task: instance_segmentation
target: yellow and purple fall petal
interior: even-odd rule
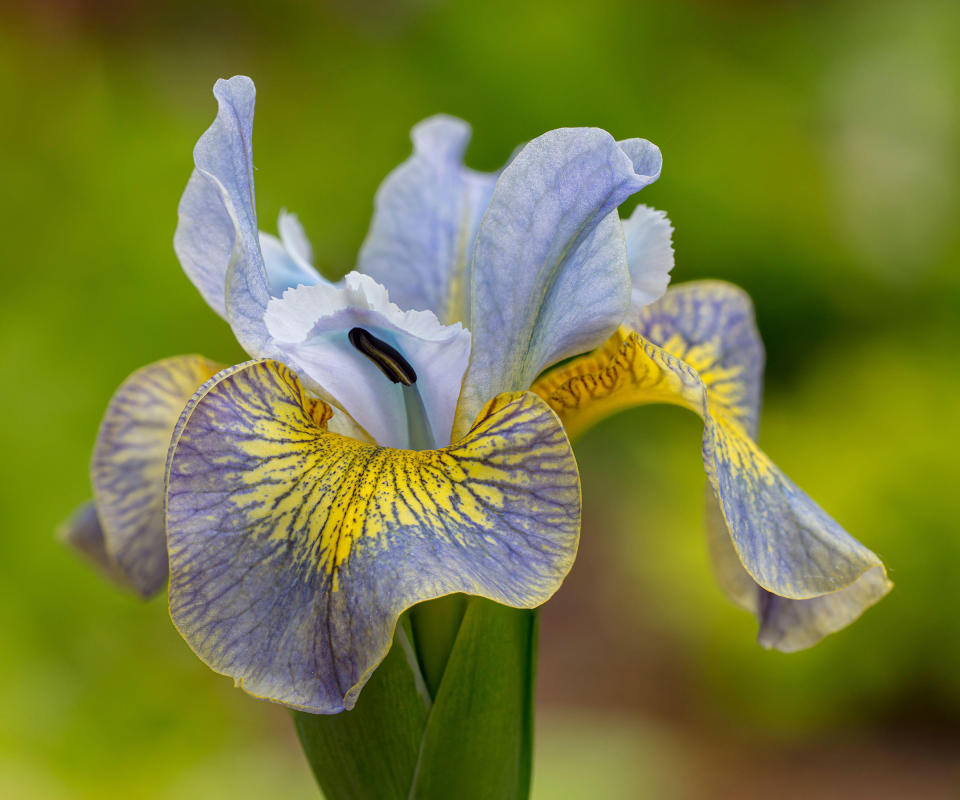
[[[641,310],[632,321],[635,330],[623,327],[604,347],[548,374],[533,388],[553,407],[573,435],[616,410],[645,403],[673,403],[695,411],[704,419],[703,461],[731,546],[744,574],[739,576],[728,558],[720,564],[723,584],[743,605],[749,602],[750,588],[741,580],[747,578],[759,586],[752,608],[761,620],[760,643],[786,650],[812,645],[822,636],[849,623],[891,588],[879,558],[849,535],[772,463],[753,441],[759,408],[762,350],[748,297],[735,287],[717,282],[702,282],[673,288],[659,301]],[[714,524],[711,545],[715,556],[724,557],[724,544]]]
[[[133,588],[107,551],[102,528],[94,503],[88,501],[75,510],[73,514],[57,528],[57,537],[83,556],[105,575],[124,588]]]
[[[500,394],[484,407],[467,435],[447,448],[422,451],[398,450],[352,440],[327,430],[331,407],[307,394],[292,370],[266,359],[221,371],[196,393],[176,426],[168,469],[167,513],[171,616],[186,641],[212,669],[230,676],[249,693],[319,714],[351,708],[364,684],[389,649],[399,615],[413,604],[455,592],[481,595],[510,606],[530,608],[540,605],[557,589],[573,562],[579,534],[580,494],[576,464],[562,425],[543,401],[531,393]]]
[[[122,383],[109,403],[99,430],[91,462],[91,475],[95,502],[106,554],[136,591],[146,598],[160,589],[168,576],[163,509],[165,463],[172,433],[184,406],[197,389],[221,367],[200,356],[189,355],[169,358],[140,368]]]

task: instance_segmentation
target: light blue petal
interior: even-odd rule
[[[847,533],[789,479],[753,441],[759,412],[763,353],[749,298],[734,286],[713,280],[675,286],[661,299],[635,313],[602,348],[550,371],[533,388],[556,412],[572,436],[613,412],[644,403],[672,403],[696,412],[703,418],[702,456],[710,487],[708,514],[709,547],[722,586],[737,604],[757,614],[761,621],[760,640],[764,645],[796,650],[851,621],[890,589],[881,560]],[[767,594],[779,596],[774,603]]]
[[[225,282],[226,272],[233,248],[234,230],[233,223],[223,204],[220,191],[213,181],[195,169],[191,175],[178,207],[178,223],[174,238],[174,249],[184,271],[210,306],[223,318],[227,318],[225,299]]]
[[[441,450],[411,452],[358,442],[327,431],[329,408],[307,396],[293,372],[273,360],[235,366],[215,376],[192,398],[175,431],[167,475],[167,516],[170,565],[170,612],[176,627],[202,660],[252,694],[314,713],[335,713],[353,706],[365,682],[389,650],[399,616],[413,604],[457,592],[479,595],[513,607],[533,608],[552,596],[573,563],[579,534],[580,502],[576,463],[561,424],[543,401],[529,393],[504,394],[487,405],[465,439]]]
[[[833,593],[809,599],[793,600],[761,591],[758,615],[760,622],[758,641],[764,647],[785,652],[793,652],[811,647],[816,644],[825,636],[843,629],[862,615],[864,611],[876,603],[890,591],[891,584],[883,567],[877,566],[865,573],[855,582]]]
[[[303,285],[313,285],[324,280],[311,266],[293,255],[281,240],[271,234],[260,232],[260,245],[267,272],[269,292],[272,297],[280,297],[286,289]]]
[[[401,308],[433,311],[442,322],[464,321],[468,288],[466,270],[471,258],[477,230],[494,188],[495,175],[480,173],[463,167],[463,155],[470,138],[470,126],[458,119],[441,115],[420,122],[411,132],[415,153],[388,176],[376,193],[374,218],[358,258],[358,269],[372,277],[387,288],[391,297]]]
[[[313,251],[312,246],[296,214],[288,212],[284,209],[281,209],[278,220],[278,230],[281,241],[288,252],[303,266],[309,266],[313,264]]]
[[[262,317],[271,293],[261,252],[255,203],[252,152],[252,131],[256,88],[248,77],[236,76],[227,80],[218,80],[213,90],[218,103],[218,115],[209,129],[200,137],[194,150],[195,168],[180,203],[178,228],[174,240],[175,249],[186,272],[212,307],[229,321],[240,344],[251,354],[269,354],[269,340]]]
[[[632,309],[636,311],[660,298],[666,292],[674,262],[672,239],[673,227],[665,213],[639,204],[630,217],[623,221],[628,265],[632,281]]]
[[[704,280],[680,284],[670,289],[665,296],[649,307],[633,310],[625,323],[655,344],[682,358],[703,373],[700,377],[713,394],[711,406],[722,411],[723,415],[743,427],[749,437],[756,439],[761,404],[765,352],[757,326],[752,302],[746,292],[732,284],[721,281]]]
[[[91,461],[91,479],[106,552],[125,578],[142,596],[148,597],[161,588],[168,574],[163,514],[163,476],[171,435],[182,410],[192,395],[220,367],[200,356],[175,356],[140,368],[124,381],[110,400],[98,433]]]
[[[469,326],[473,335],[473,348],[456,425],[461,430],[487,399],[501,391],[529,387],[539,372],[557,361],[599,345],[616,329],[630,306],[630,284],[623,233],[615,208],[628,197],[656,179],[660,169],[660,152],[650,143],[638,139],[619,144],[603,130],[583,128],[554,130],[528,143],[502,172],[480,226],[471,267],[471,312]]]
[[[431,311],[404,311],[391,302],[384,288],[367,275],[354,272],[347,275],[341,287],[325,283],[286,291],[283,298],[271,300],[265,320],[279,359],[295,368],[313,392],[345,411],[379,444],[399,448],[444,446],[450,442],[454,414],[470,351],[470,333],[459,324],[443,326]],[[396,349],[415,371],[417,378],[412,387],[393,382],[350,342],[349,331],[359,327]],[[424,435],[410,437],[410,427],[421,423]]]

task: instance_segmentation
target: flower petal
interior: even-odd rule
[[[404,309],[432,310],[441,321],[452,323],[466,319],[466,268],[470,261],[480,220],[492,194],[496,176],[467,169],[463,164],[463,156],[470,138],[470,125],[456,118],[439,115],[420,122],[411,132],[415,153],[388,176],[376,194],[374,215],[370,230],[359,254],[358,269],[385,286],[394,300]]]
[[[643,205],[638,205],[630,217],[623,221],[628,266],[632,281],[632,310],[636,311],[662,297],[666,291],[674,263],[672,240],[673,227],[665,213]]]
[[[266,269],[270,296],[279,297],[288,289],[303,285],[311,285],[321,282],[327,282],[311,266],[294,255],[285,245],[281,239],[261,231],[259,235],[259,242]]]
[[[144,597],[154,594],[168,577],[163,508],[163,483],[165,462],[172,432],[184,406],[200,385],[221,368],[199,355],[172,357],[146,366],[136,371],[122,383],[109,403],[99,430],[91,461],[91,480],[106,552],[131,585]]]
[[[194,150],[195,168],[180,203],[178,228],[174,238],[175,249],[186,272],[213,308],[230,322],[242,346],[250,352],[261,351],[265,340],[261,317],[270,295],[260,250],[255,205],[252,154],[252,132],[255,97],[254,83],[246,76],[236,76],[228,80],[218,80],[213,88],[219,107],[216,119],[198,141]]]
[[[543,603],[559,586],[574,558],[579,532],[579,482],[574,458],[560,423],[543,402],[530,393],[502,394],[487,405],[466,437],[450,447],[432,451],[395,450],[357,442],[326,430],[330,407],[308,396],[292,371],[275,361],[259,361],[224,370],[199,390],[178,423],[169,461],[167,506],[171,615],[180,632],[202,660],[252,694],[316,713],[334,713],[353,706],[363,685],[388,650],[399,615],[414,604],[455,592],[482,595],[509,606],[531,608]]]
[[[787,652],[794,652],[814,646],[825,636],[842,629],[860,617],[864,611],[876,603],[890,591],[891,585],[883,566],[876,566],[866,572],[851,584],[831,594],[807,599],[793,600],[777,596],[768,592],[761,592],[760,620],[759,643],[766,648]]]
[[[313,283],[321,279],[302,256],[306,240],[297,222],[281,217],[281,234],[291,243],[288,249],[266,233],[267,262],[261,250],[261,235],[258,230],[253,178],[252,132],[256,91],[253,82],[245,76],[235,76],[227,80],[217,80],[213,92],[218,102],[218,113],[213,123],[198,141],[194,150],[195,167],[180,202],[178,225],[174,238],[174,248],[185,271],[212,308],[229,322],[240,344],[251,354],[266,355],[273,353],[263,321],[263,315],[272,290],[278,292],[296,283]],[[271,267],[278,271],[270,275]]]
[[[751,439],[759,407],[761,350],[749,301],[741,291],[722,283],[703,282],[673,289],[660,301],[644,310],[634,322],[645,335],[623,328],[601,349],[549,374],[533,388],[557,411],[571,435],[600,417],[624,407],[651,402],[677,403],[700,414],[704,420],[703,454],[705,467],[739,560],[752,579],[767,591],[790,599],[806,599],[839,592],[882,565],[879,558],[852,538],[776,467]],[[843,604],[877,594],[853,589],[836,602]]]
[[[474,344],[457,419],[458,430],[463,428],[487,399],[501,391],[527,388],[545,367],[602,343],[616,328],[629,308],[630,288],[623,234],[615,208],[625,199],[659,177],[660,153],[651,143],[636,139],[618,145],[605,131],[585,128],[552,130],[527,144],[501,173],[479,229],[471,269],[471,311],[469,323]]]
[[[178,207],[178,223],[174,238],[174,249],[184,271],[206,301],[222,318],[227,319],[225,300],[225,279],[227,267],[233,250],[234,226],[223,204],[219,188],[211,179],[195,169],[191,174]]]
[[[297,215],[286,211],[286,209],[281,209],[278,219],[278,232],[283,245],[288,252],[303,265],[310,266],[313,262],[313,248]]]
[[[470,334],[459,323],[443,327],[431,311],[403,311],[388,298],[386,290],[369,276],[354,272],[347,275],[342,287],[324,283],[287,291],[282,298],[270,300],[265,319],[278,358],[297,369],[311,390],[346,411],[381,445],[405,448],[412,445],[408,437],[409,403],[421,401],[431,429],[434,447],[446,445],[450,440],[454,413],[470,351]],[[397,349],[413,367],[418,377],[412,388],[390,382],[370,360],[352,345],[347,332],[359,326]]]
[[[57,530],[58,538],[82,555],[105,575],[124,588],[131,588],[125,577],[107,551],[102,528],[93,502],[88,501],[78,508]]]
[[[760,587],[747,572],[733,544],[727,524],[713,489],[706,491],[706,524],[709,553],[719,585],[736,605],[754,614],[760,623],[758,641],[764,647],[790,652],[813,646],[825,636],[846,627],[890,591],[891,585],[882,566],[869,570],[843,589],[816,598],[792,599],[777,596]],[[708,338],[711,327],[723,329],[719,342],[722,363],[739,371],[740,401],[730,411],[752,439],[756,438],[761,406],[763,349],[759,334],[753,321],[753,310],[748,295],[732,286],[718,283],[705,282],[677,287],[676,292],[702,292],[711,298],[715,309],[724,308],[727,321],[716,326],[703,326],[698,334],[688,329],[686,338],[691,341]],[[652,331],[656,316],[654,307],[636,318],[637,324],[663,337],[669,328]],[[717,373],[700,373],[706,384],[718,384]]]
[[[304,285],[311,285],[321,282],[328,283],[312,265],[313,255],[312,247],[297,216],[282,209],[278,218],[278,226],[279,238],[260,231],[259,238],[261,251],[265,267],[269,291],[272,297],[280,297],[286,289]]]
[[[736,552],[715,496],[709,491],[707,510],[707,531],[711,560],[720,586],[736,605],[754,614],[759,622],[758,642],[765,648],[793,652],[813,646],[827,635],[843,629],[890,591],[891,585],[882,566],[870,569],[843,589],[814,598],[804,599],[788,599],[771,593],[758,586],[746,571]]]

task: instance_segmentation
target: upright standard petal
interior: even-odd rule
[[[314,258],[312,246],[300,221],[296,214],[289,212],[285,209],[281,209],[278,219],[278,233],[285,248],[302,266],[311,267]]]
[[[400,614],[416,603],[456,592],[481,595],[509,606],[531,608],[543,603],[556,590],[573,562],[579,533],[580,497],[576,464],[564,431],[554,413],[534,394],[518,393],[499,395],[486,406],[467,435],[454,445],[433,451],[398,450],[357,442],[326,430],[331,408],[307,395],[292,371],[277,362],[260,360],[224,370],[198,391],[178,423],[168,467],[167,523],[171,573],[170,605],[173,622],[202,660],[252,694],[315,713],[332,713],[351,708],[367,679],[386,654]]]
[[[479,229],[471,269],[471,311],[469,323],[474,344],[457,418],[457,430],[464,428],[486,399],[501,391],[528,387],[543,369],[560,360],[599,345],[618,327],[630,305],[630,284],[622,228],[615,209],[627,197],[657,179],[661,167],[658,148],[640,139],[617,144],[607,132],[587,128],[553,130],[527,144],[501,174]]]
[[[271,352],[269,338],[263,323],[263,315],[272,290],[278,294],[289,286],[321,280],[313,268],[302,258],[306,239],[295,220],[291,221],[281,215],[281,233],[290,244],[290,248],[268,234],[263,234],[267,259],[261,249],[261,235],[258,230],[254,188],[252,142],[255,89],[253,82],[243,75],[215,83],[214,94],[218,102],[218,114],[210,128],[200,137],[194,150],[195,168],[180,202],[174,248],[185,271],[209,304],[230,323],[240,344],[251,354],[265,355]]]
[[[470,352],[470,334],[459,323],[444,327],[430,311],[403,311],[389,299],[386,290],[367,275],[349,273],[341,286],[323,284],[291,290],[269,304],[265,320],[277,357],[297,369],[311,390],[345,411],[381,445],[403,448],[423,445],[410,439],[410,423],[422,417],[429,427],[428,447],[444,446],[450,442],[454,413]],[[349,331],[360,328],[396,349],[415,371],[415,381],[410,387],[388,380],[374,362],[353,344]]]
[[[96,440],[91,463],[91,480],[105,551],[129,584],[144,597],[152,596],[167,578],[167,562],[163,507],[164,470],[172,432],[184,407],[197,388],[219,370],[219,366],[199,355],[173,357],[142,367],[123,382],[109,403]]]
[[[639,204],[629,218],[623,220],[627,259],[632,285],[631,308],[635,312],[659,299],[666,292],[674,262],[672,239],[673,227],[665,213]]]
[[[279,297],[288,289],[303,285],[312,285],[318,283],[328,283],[316,270],[312,265],[312,247],[296,215],[281,209],[278,221],[279,238],[261,231],[259,235],[260,246],[265,266],[269,292],[272,297]]]
[[[601,350],[550,373],[535,388],[559,414],[571,434],[617,409],[649,402],[675,403],[695,411],[704,418],[703,454],[706,471],[738,560],[751,580],[779,599],[774,603],[758,592],[756,610],[761,619],[760,642],[788,649],[807,646],[823,635],[848,623],[890,588],[879,558],[853,539],[770,461],[751,439],[759,409],[759,370],[762,354],[748,298],[742,292],[724,283],[704,282],[671,289],[662,300],[643,310],[634,323],[643,334],[623,328]],[[729,561],[720,564],[723,583],[741,603],[749,603],[749,591]],[[808,601],[802,607],[779,602],[783,599]],[[787,630],[802,619],[803,631]],[[724,556],[713,540],[714,555]]]
[[[463,156],[470,138],[470,126],[461,120],[439,114],[420,123],[411,132],[414,154],[388,176],[376,194],[374,215],[370,230],[359,254],[358,268],[385,286],[394,300],[403,308],[433,311],[441,321],[449,323],[466,320],[467,298],[467,271],[481,217],[490,200],[496,176],[467,169],[463,163]]]
[[[259,242],[266,269],[269,290],[271,297],[280,297],[288,289],[304,285],[313,285],[321,282],[328,283],[308,264],[295,257],[279,238],[261,231],[259,235]]]
[[[178,227],[174,239],[174,247],[186,272],[210,305],[229,321],[242,345],[249,351],[258,349],[263,340],[262,316],[269,294],[259,243],[255,204],[252,153],[252,134],[255,94],[253,82],[245,76],[236,76],[228,80],[217,80],[213,91],[219,106],[216,120],[199,139],[194,150],[195,168],[180,203]]]
[[[174,235],[174,249],[184,271],[211,308],[226,321],[225,288],[226,271],[232,255],[235,232],[234,224],[224,206],[219,188],[213,180],[195,168],[191,174],[179,204],[177,229]]]

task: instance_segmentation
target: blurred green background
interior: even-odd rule
[[[0,796],[12,798],[310,798],[316,793],[283,710],[246,697],[200,664],[173,631],[162,599],[146,604],[117,592],[53,539],[53,528],[89,495],[86,464],[101,414],[114,388],[136,367],[171,354],[198,351],[225,363],[243,358],[228,329],[205,305],[178,267],[170,242],[194,142],[215,115],[211,86],[217,77],[245,72],[259,85],[255,148],[260,225],[270,231],[281,206],[298,212],[329,275],[349,270],[368,224],[374,188],[409,151],[408,129],[438,110],[465,117],[476,129],[468,160],[476,168],[496,168],[518,143],[556,126],[589,124],[658,142],[666,159],[662,178],[641,199],[668,211],[676,227],[676,281],[719,276],[752,293],[769,355],[761,442],[781,467],[887,563],[897,588],[857,623],[808,652],[786,656],[759,649],[753,619],[729,605],[711,578],[702,531],[699,420],[675,408],[644,408],[610,419],[577,444],[585,498],[582,552],[568,583],[543,611],[536,800],[575,798],[955,798],[960,787],[960,538],[957,527],[960,265],[960,5],[950,0],[835,2],[516,2],[295,3],[291,0],[153,4],[143,0],[46,0],[0,9],[0,215],[4,233],[5,290],[0,294],[0,443],[4,457],[0,485]]]

